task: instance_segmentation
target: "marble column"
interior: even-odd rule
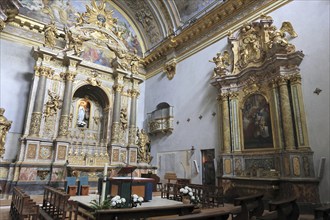
[[[222,120],[223,138],[223,152],[226,153],[230,153],[231,151],[230,136],[230,132],[229,113],[229,107],[228,98],[228,94],[223,94],[221,95],[222,107]]]
[[[280,77],[278,80],[279,89],[280,93],[280,100],[281,112],[283,129],[283,133],[285,146],[287,150],[291,150],[295,149],[294,136],[292,118],[290,102],[289,96],[288,85],[288,81],[286,77]]]
[[[230,117],[230,122],[231,120],[230,127],[231,132],[230,133],[232,142],[232,146],[234,151],[241,151],[240,140],[240,131],[238,121],[239,116],[238,115],[238,93],[230,93],[229,96]]]
[[[129,127],[128,144],[129,146],[136,145],[136,135],[137,131],[136,124],[137,104],[137,98],[139,94],[139,91],[135,89],[131,89],[133,90],[129,90],[129,92],[131,96],[131,107],[130,112]]]
[[[29,132],[29,136],[39,136],[40,128],[42,117],[42,112],[44,100],[46,92],[46,83],[47,77],[53,76],[52,75],[54,71],[51,68],[43,66],[37,66],[39,67],[35,67],[35,75],[40,77],[39,78],[38,85],[36,91],[34,105],[32,114],[31,119],[30,129]]]
[[[72,72],[71,71],[61,74],[63,78],[65,81],[65,88],[64,92],[62,109],[60,118],[59,127],[59,137],[66,137],[68,133],[69,122],[70,112],[71,103],[72,99],[72,95],[73,81],[76,75],[76,72]]]
[[[303,148],[307,147],[309,148],[308,134],[307,130],[306,117],[304,108],[301,84],[301,76],[298,74],[294,74],[290,79],[291,89],[291,93],[293,105],[293,109],[295,126],[298,148]]]
[[[281,133],[281,129],[280,110],[279,98],[278,87],[276,81],[277,80],[272,80],[269,86],[271,87],[272,106],[274,106],[274,108],[270,108],[270,110],[272,113],[274,120],[272,120],[272,124],[274,129],[273,134],[274,132],[273,141],[275,150],[276,149],[283,149],[283,141]]]

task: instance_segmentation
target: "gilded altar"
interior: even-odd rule
[[[46,184],[57,185],[62,185],[67,176],[88,176],[92,186],[97,183],[97,179],[102,176],[104,164],[108,162],[110,171],[115,175],[117,168],[127,165],[133,165],[141,168],[136,175],[147,171],[151,166],[145,163],[139,167],[138,154],[140,150],[138,137],[137,116],[137,104],[140,90],[139,86],[144,80],[144,67],[142,61],[136,50],[129,49],[122,39],[122,34],[112,11],[108,11],[104,2],[97,3],[93,0],[90,5],[86,5],[86,12],[79,14],[75,23],[71,26],[59,27],[52,21],[48,24],[35,23],[43,27],[39,32],[44,35],[43,46],[34,46],[31,53],[35,61],[34,68],[34,78],[32,82],[24,131],[20,144],[20,149],[15,165],[10,168],[12,183],[24,187],[28,187],[26,191],[38,194]],[[15,14],[10,24],[14,25],[22,19],[20,15]]]
[[[266,198],[271,199],[283,197],[290,195],[297,197],[299,202],[318,202],[317,190],[318,180],[314,175],[313,154],[309,145],[301,86],[301,77],[299,66],[305,55],[288,41],[298,36],[290,22],[283,22],[281,28],[274,27],[272,17],[262,15],[259,21],[247,23],[241,27],[237,33],[228,32],[228,41],[231,49],[220,52],[210,61],[215,63],[211,84],[218,89],[218,104],[220,111],[220,131],[221,141],[220,145],[221,151],[219,158],[221,170],[219,174],[219,181],[224,187],[229,197],[238,195],[262,192],[266,194]],[[286,187],[294,189],[289,192]]]

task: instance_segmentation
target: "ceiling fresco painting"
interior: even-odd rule
[[[175,3],[180,15],[181,21],[183,23],[187,22],[189,20],[197,14],[202,11],[206,8],[212,5],[216,2],[219,2],[219,0],[188,0],[190,1],[184,0],[175,0]]]
[[[86,12],[86,5],[90,6],[91,1],[85,0],[19,0],[22,5],[20,9],[20,13],[28,17],[30,17],[45,23],[48,23],[52,20],[56,22],[57,26],[62,28],[65,27],[71,28],[74,25],[81,14]],[[137,35],[129,23],[122,14],[117,11],[109,2],[106,2],[106,10],[113,13],[112,17],[117,19],[116,28],[120,30],[123,42],[128,49],[132,52],[136,50],[138,54],[142,54],[142,50]],[[98,58],[103,56],[104,52],[94,48],[87,48],[88,51],[82,54],[82,56],[87,57],[86,53],[90,53],[94,50],[93,54],[99,54]],[[92,60],[101,60],[95,58],[98,56],[94,56],[89,58]],[[96,1],[98,4],[102,1]],[[106,63],[103,60],[102,63]]]

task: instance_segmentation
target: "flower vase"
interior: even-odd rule
[[[185,204],[190,204],[190,197],[188,196],[182,196],[182,203]]]

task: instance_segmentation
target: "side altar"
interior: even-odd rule
[[[218,156],[219,166],[219,182],[224,188],[227,199],[240,195],[263,193],[266,199],[282,199],[291,196],[297,198],[297,202],[301,204],[319,203],[318,185],[319,181],[314,172],[313,153],[309,144],[301,84],[301,75],[299,67],[304,57],[303,51],[297,51],[294,45],[288,42],[298,36],[290,22],[285,21],[279,29],[273,25],[272,17],[262,15],[259,21],[247,23],[240,28],[237,33],[228,33],[228,40],[231,50],[225,50],[216,54],[212,61],[216,65],[210,84],[218,89],[218,104],[220,111],[220,152]]]

